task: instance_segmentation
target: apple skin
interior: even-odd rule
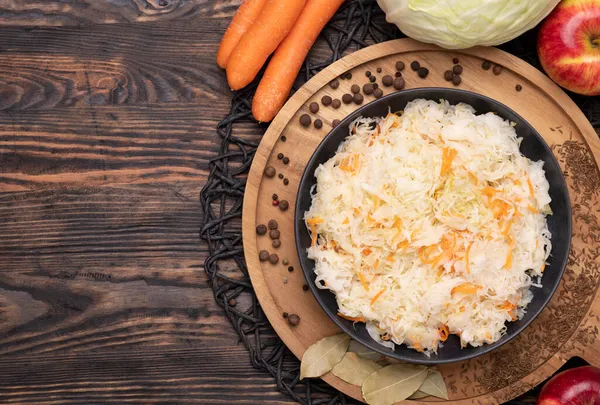
[[[543,22],[540,29],[537,43],[538,53],[542,66],[551,79],[561,86],[573,92],[585,95],[600,95],[600,0],[563,0],[550,14]]]
[[[537,405],[600,405],[600,369],[590,366],[585,366],[564,371],[558,374],[548,381],[541,391],[537,401]]]

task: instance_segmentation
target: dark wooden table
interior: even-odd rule
[[[202,265],[208,251],[198,236],[201,218],[199,193],[207,177],[208,160],[217,152],[216,124],[229,110],[230,93],[223,75],[214,62],[219,40],[240,0],[21,0],[0,2],[0,404],[227,404],[288,403],[269,376],[251,368],[248,355],[213,298]],[[241,128],[246,136],[259,136],[259,127]]]

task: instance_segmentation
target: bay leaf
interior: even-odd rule
[[[350,340],[350,336],[344,333],[324,338],[311,346],[306,350],[301,360],[300,379],[307,377],[319,377],[328,372],[338,363],[342,360],[349,346]]]
[[[351,340],[348,350],[349,352],[353,352],[367,359],[375,361],[379,361],[381,359],[382,355],[375,351],[361,344],[355,340]]]
[[[331,371],[334,375],[347,382],[353,385],[361,386],[368,376],[383,367],[374,362],[361,356],[354,352],[347,352],[341,361],[333,367]]]
[[[408,398],[409,400],[413,400],[420,399],[430,396],[430,395],[423,392],[419,390],[418,390],[409,397]]]
[[[431,369],[427,377],[419,389],[419,391],[435,397],[447,400],[449,399],[447,389],[443,378],[440,372],[436,369]]]
[[[365,381],[362,386],[362,391],[363,397],[368,404],[373,405],[391,405],[399,401],[406,399],[417,391],[427,376],[428,371],[427,367],[407,364],[398,364],[385,367],[371,374]]]

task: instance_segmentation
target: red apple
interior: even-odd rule
[[[538,53],[542,66],[551,79],[564,88],[583,95],[600,95],[600,0],[562,0],[542,24],[537,43]]]
[[[590,366],[585,366],[564,371],[558,374],[548,381],[542,389],[538,398],[537,405],[600,405],[600,369]]]

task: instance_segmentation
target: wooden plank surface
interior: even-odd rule
[[[269,376],[252,368],[246,351],[221,310],[215,303],[202,266],[208,250],[199,239],[200,218],[199,193],[207,178],[208,161],[217,151],[216,123],[228,112],[230,96],[223,73],[214,64],[217,45],[237,1],[170,0],[163,10],[158,0],[79,0],[69,1],[0,1],[0,141],[0,404],[153,404],[225,404],[288,403]],[[239,127],[240,135],[256,139],[262,129],[248,125]]]

